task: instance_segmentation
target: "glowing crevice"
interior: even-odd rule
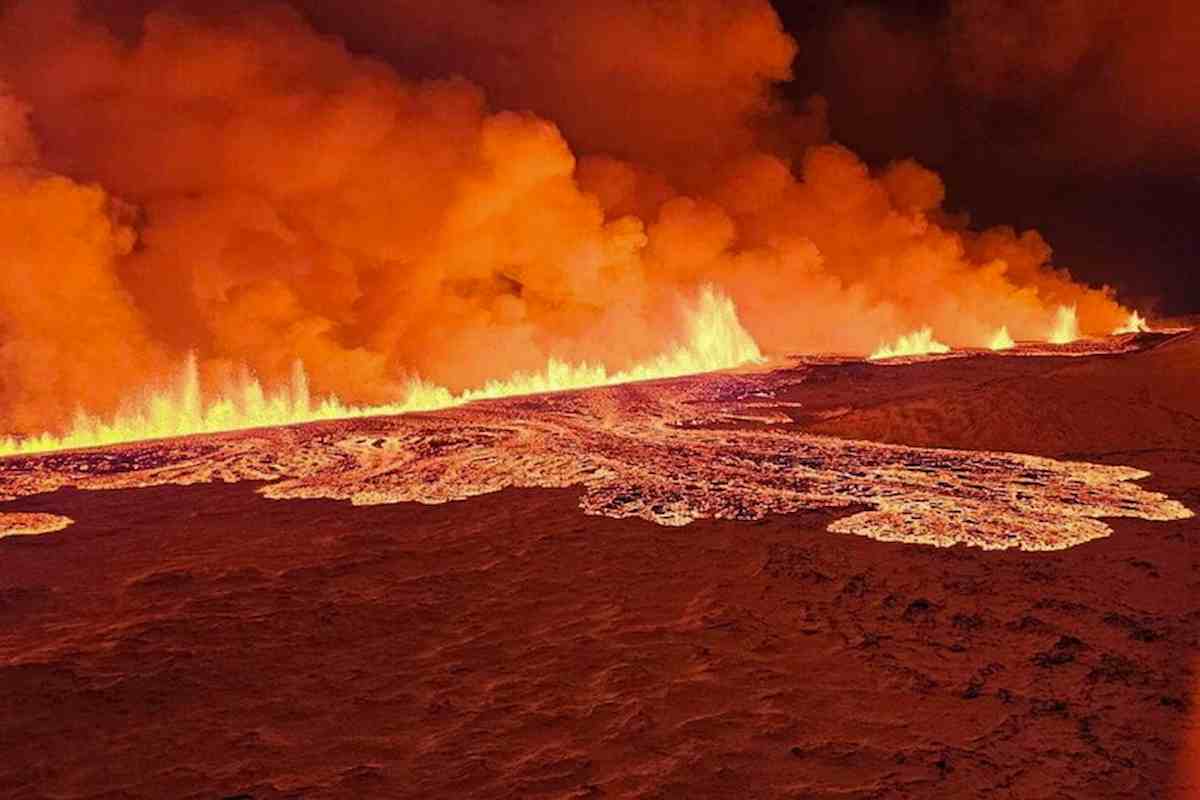
[[[311,394],[304,368],[297,362],[289,386],[268,390],[248,372],[233,390],[213,399],[205,399],[201,390],[197,363],[193,355],[187,358],[174,386],[143,391],[137,401],[109,420],[79,412],[67,434],[0,438],[0,456],[83,448],[128,442],[329,420],[409,413],[451,408],[474,401],[612,385],[725,370],[764,361],[754,340],[741,324],[732,300],[711,287],[704,287],[688,315],[686,340],[652,359],[622,371],[609,372],[603,364],[571,364],[552,358],[538,373],[522,373],[456,394],[441,386],[418,380],[410,382],[402,402],[363,407],[344,403],[336,397],[316,398]]]
[[[45,513],[19,512],[0,513],[0,538],[22,535],[36,535],[61,531],[73,524],[73,520],[64,516]]]
[[[769,515],[824,509],[844,512],[828,530],[881,540],[941,546],[965,545],[987,549],[1058,550],[1110,535],[1109,516],[1168,521],[1193,516],[1183,504],[1137,485],[1147,472],[1129,467],[1072,462],[1011,453],[919,448],[816,436],[760,424],[741,426],[737,419],[795,373],[708,375],[691,381],[627,385],[478,404],[433,414],[336,421],[313,426],[288,426],[0,461],[0,488],[14,498],[63,488],[112,489],[219,481],[267,481],[259,493],[274,499],[330,498],[363,505],[409,502],[443,504],[509,488],[578,488],[585,513],[678,526],[702,519],[753,520]]]

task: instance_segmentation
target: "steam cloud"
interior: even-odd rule
[[[927,325],[948,345],[987,346],[1002,325],[1016,338],[1047,338],[1059,306],[1075,307],[1082,333],[1108,333],[1129,316],[1107,291],[1080,286],[1050,264],[1050,249],[1036,233],[1001,228],[977,233],[943,210],[940,177],[910,160],[873,174],[853,153],[827,141],[822,104],[789,110],[774,97],[773,85],[787,78],[794,47],[766,0],[599,4],[416,2],[338,4],[341,31],[410,73],[352,53],[289,6],[225,3],[224,10],[152,9],[129,32],[115,16],[87,16],[67,0],[25,0],[8,5],[0,24],[0,431],[29,432],[64,426],[78,406],[100,414],[196,352],[208,387],[218,387],[244,365],[269,382],[286,382],[300,358],[316,390],[357,404],[393,401],[414,374],[458,390],[558,359],[599,361],[618,370],[663,349],[681,330],[680,302],[711,282],[735,299],[743,322],[766,352],[869,351]],[[332,8],[311,1],[304,10],[323,25]]]

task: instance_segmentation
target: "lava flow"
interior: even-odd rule
[[[944,354],[950,352],[950,347],[935,339],[931,328],[926,327],[909,334],[901,336],[894,344],[883,344],[869,356],[869,360],[879,360],[890,359],[907,356],[914,356],[934,354]]]
[[[212,400],[203,397],[195,357],[189,357],[174,387],[144,389],[140,401],[108,420],[80,412],[66,435],[45,434],[23,438],[0,438],[0,456],[109,445],[117,443],[327,420],[398,414],[449,408],[473,401],[611,385],[724,370],[764,360],[755,343],[739,322],[733,302],[710,287],[704,287],[688,315],[686,340],[654,358],[625,370],[610,373],[602,364],[570,364],[551,359],[537,374],[516,374],[504,381],[491,381],[478,388],[457,393],[418,379],[409,383],[404,400],[386,405],[360,406],[345,403],[335,397],[313,398],[306,373],[297,361],[289,386],[267,392],[256,378],[244,373],[236,387]]]
[[[638,517],[668,526],[704,518],[749,520],[811,508],[842,508],[848,512],[829,529],[884,540],[947,546],[961,544],[993,549],[1055,550],[1109,535],[1111,529],[1099,518],[1128,516],[1163,521],[1191,517],[1191,510],[1134,482],[1148,474],[1134,468],[1063,461],[1009,453],[927,449],[797,434],[771,397],[804,381],[804,370],[704,376],[482,402],[433,414],[354,419],[4,460],[0,464],[0,480],[11,498],[63,488],[102,489],[218,481],[269,481],[260,491],[269,498],[339,498],[358,505],[403,502],[444,503],[512,487],[581,487],[583,511],[617,518]],[[52,515],[5,523],[8,532],[62,529],[69,521]]]

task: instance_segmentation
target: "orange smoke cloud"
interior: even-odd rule
[[[460,73],[483,87],[496,107],[532,111],[556,123],[573,146],[585,153],[602,153],[651,167],[684,184],[700,179],[712,165],[755,148],[762,138],[781,135],[802,146],[824,137],[824,119],[818,108],[802,115],[785,109],[772,98],[771,84],[787,80],[796,47],[767,0],[614,0],[602,3],[564,3],[557,0],[446,0],[432,4],[426,0],[296,0],[322,28],[344,35],[357,45],[385,55],[407,71],[434,77]]]
[[[0,262],[5,270],[0,285],[0,384],[4,424],[25,430],[66,419],[79,407],[103,407],[115,404],[125,386],[100,377],[123,365],[132,370],[126,377],[138,378],[137,371],[159,362],[162,354],[148,336],[141,317],[116,274],[117,261],[131,252],[135,233],[119,220],[123,209],[99,189],[36,169],[37,149],[27,123],[27,110],[0,86]]]
[[[794,47],[764,0],[573,7],[532,1],[503,7],[394,3],[385,18],[360,17],[395,63],[434,77],[413,80],[320,34],[286,5],[253,6],[234,14],[155,11],[145,17],[136,36],[118,36],[65,0],[23,0],[0,17],[0,226],[0,362],[0,429],[22,432],[63,426],[77,407],[100,413],[116,408],[131,385],[164,374],[194,351],[207,384],[217,386],[246,365],[267,384],[285,384],[299,359],[317,392],[355,403],[390,403],[415,376],[459,390],[558,360],[600,362],[617,371],[651,356],[676,339],[684,322],[679,300],[711,282],[734,298],[746,327],[768,352],[835,350],[863,353],[927,325],[948,345],[986,346],[1003,325],[1017,338],[1046,339],[1059,306],[1076,307],[1082,333],[1107,334],[1129,317],[1108,292],[1080,286],[1050,266],[1050,248],[1035,234],[1001,229],[974,233],[940,209],[945,191],[937,175],[910,161],[874,174],[851,151],[824,143],[821,105],[789,112],[773,99],[772,84],[786,78]]]

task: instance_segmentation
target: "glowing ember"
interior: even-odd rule
[[[1008,350],[1013,348],[1015,344],[1009,333],[1007,326],[1002,326],[993,336],[989,343],[989,349],[996,351]]]
[[[1053,344],[1069,344],[1080,338],[1076,306],[1059,306],[1056,312],[1053,330],[1048,338],[1049,342]]]
[[[722,370],[763,361],[760,351],[740,322],[731,300],[707,286],[689,315],[687,340],[652,360],[612,374],[601,364],[568,364],[552,359],[540,373],[514,375],[456,395],[445,388],[417,381],[410,384],[404,401],[380,406],[352,406],[333,398],[312,398],[303,368],[297,363],[290,386],[269,392],[250,375],[233,391],[211,401],[202,398],[195,358],[189,358],[174,388],[147,391],[141,403],[107,421],[80,413],[67,435],[0,439],[0,455],[54,451],[160,438],[335,419],[388,415],[449,408],[473,401],[642,381]]]
[[[894,344],[883,344],[869,356],[869,360],[879,360],[933,354],[943,354],[951,351],[948,346],[936,340],[930,327],[925,327],[910,334],[902,335]]]

